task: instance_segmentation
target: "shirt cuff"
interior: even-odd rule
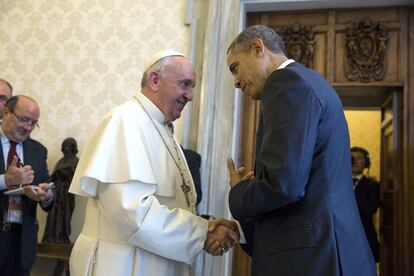
[[[240,237],[239,243],[242,244],[246,244],[246,241],[245,236],[241,227],[240,223],[236,220],[234,220],[236,223],[239,231]]]

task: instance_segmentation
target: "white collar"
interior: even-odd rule
[[[157,121],[161,124],[165,125],[169,122],[161,110],[147,97],[142,93],[138,93],[135,97],[143,106],[148,113],[149,116]]]
[[[361,174],[354,176],[353,174],[353,178],[357,179],[359,182],[363,177],[365,175]]]
[[[279,66],[277,69],[282,69],[286,67],[290,64],[296,61],[292,59],[288,59],[281,64]]]

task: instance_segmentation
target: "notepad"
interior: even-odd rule
[[[24,189],[22,186],[21,188],[11,189],[13,190],[8,190],[3,193],[6,195],[20,195],[24,194]]]

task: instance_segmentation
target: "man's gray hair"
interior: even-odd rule
[[[141,88],[142,90],[146,86],[149,72],[158,72],[159,75],[163,75],[164,74],[167,67],[170,63],[171,57],[173,57],[174,56],[169,56],[159,60],[144,72],[141,79]]]
[[[246,53],[249,52],[252,46],[252,39],[258,38],[262,40],[264,44],[264,46],[272,52],[278,54],[282,54],[286,55],[286,53],[282,38],[272,29],[266,26],[262,25],[254,25],[247,28],[238,35],[233,41],[228,48],[227,53],[231,51],[236,52],[234,53],[242,52]]]

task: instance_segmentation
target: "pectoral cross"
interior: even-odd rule
[[[190,201],[189,194],[191,191],[191,187],[185,183],[185,181],[183,178],[181,188],[185,196],[186,202],[187,202],[187,206],[190,207]]]

